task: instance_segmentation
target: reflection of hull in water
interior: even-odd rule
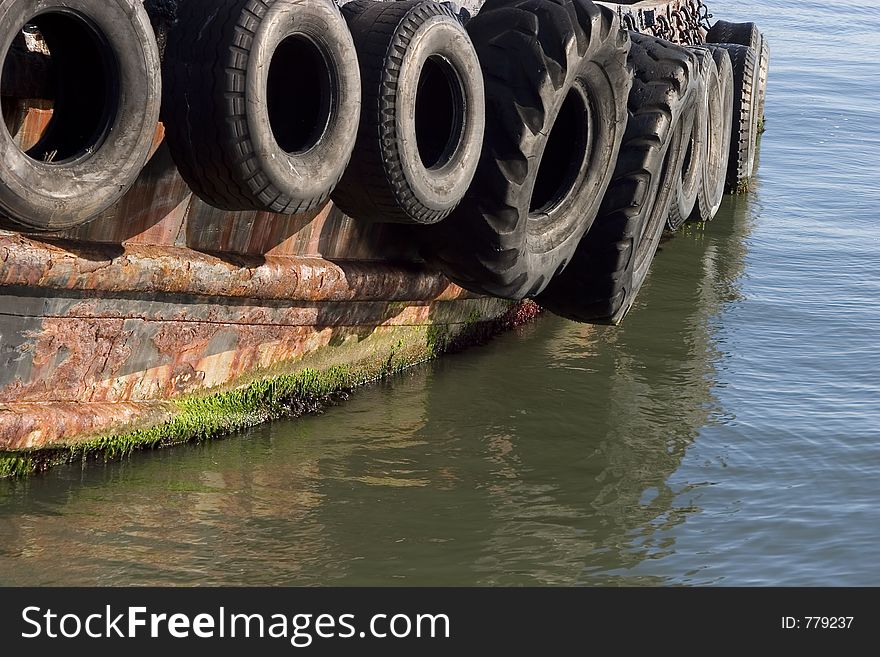
[[[18,555],[14,570],[21,582],[49,583],[61,567],[65,584],[87,583],[106,570],[107,545],[149,546],[125,553],[126,568],[115,568],[108,583],[345,584],[614,584],[663,583],[632,572],[644,559],[661,556],[673,548],[663,534],[694,511],[686,490],[669,481],[702,427],[721,412],[712,391],[721,354],[714,332],[718,314],[736,300],[750,224],[748,201],[729,199],[718,219],[704,231],[682,236],[660,253],[644,296],[626,323],[617,328],[587,327],[549,318],[526,327],[514,347],[505,338],[468,357],[452,357],[365,392],[322,417],[254,429],[247,439],[140,456],[133,468],[122,462],[88,470],[64,469],[31,490],[50,509],[77,517],[77,523],[57,523],[55,513],[11,515],[4,522],[5,554]],[[581,404],[561,408],[557,388],[568,398],[582,390]],[[94,545],[94,556],[82,557],[83,545]],[[54,555],[40,550],[45,544],[58,547]],[[174,550],[172,563],[158,558]]]

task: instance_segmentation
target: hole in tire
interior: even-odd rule
[[[464,121],[463,116],[463,94],[460,81],[451,64],[444,58],[438,55],[432,55],[427,58],[422,68],[418,83],[415,104],[415,128],[417,147],[423,166],[430,170],[439,169],[446,165],[454,156],[458,148],[462,135]]]
[[[571,89],[568,93],[553,125],[538,170],[529,208],[530,213],[548,213],[561,204],[569,195],[576,180],[587,155],[586,145],[589,137],[589,113],[583,97],[577,90]]]
[[[114,52],[103,33],[87,18],[73,11],[50,11],[32,18],[15,39],[4,57],[0,93],[4,129],[14,138],[17,146],[28,157],[43,164],[62,165],[87,159],[102,146],[117,115],[120,85],[118,64]]]
[[[690,176],[692,172],[691,167],[693,163],[693,153],[695,145],[696,135],[696,125],[691,131],[690,136],[683,159],[681,169],[681,177],[683,181],[686,181]]]
[[[292,35],[283,40],[276,49],[271,59],[267,84],[267,106],[271,130],[279,147],[288,154],[304,153],[316,146],[330,124],[334,82],[333,73],[322,51],[312,40],[302,35]]]

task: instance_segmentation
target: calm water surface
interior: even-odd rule
[[[0,481],[0,584],[569,584],[880,585],[880,193],[880,97],[875,57],[879,44],[871,2],[715,2],[715,14],[731,20],[757,20],[772,41],[773,57],[759,175],[752,196],[728,200],[716,220],[704,230],[694,228],[664,244],[637,306],[621,328],[586,327],[549,317],[483,347],[410,372],[386,384],[360,391],[349,402],[318,417],[272,424],[222,442],[140,455],[105,466],[60,468],[29,481]]]

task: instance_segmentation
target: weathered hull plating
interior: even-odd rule
[[[195,198],[177,173],[158,130],[155,151],[136,184],[115,207],[85,227],[47,235],[0,229],[0,345],[0,451],[66,446],[102,435],[148,428],[168,421],[177,411],[170,401],[207,395],[307,367],[361,364],[364,380],[395,369],[435,354],[429,327],[441,325],[451,332],[505,315],[511,303],[477,298],[425,267],[392,227],[356,223],[329,205],[311,216],[293,217],[254,212],[220,212]],[[47,120],[45,111],[32,110],[18,138],[26,144]]]

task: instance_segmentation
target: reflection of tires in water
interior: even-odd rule
[[[26,25],[39,32],[49,49],[54,74],[49,86],[53,111],[45,131],[25,153],[16,145],[11,133],[17,132],[23,118],[19,112],[3,111],[10,125],[0,128],[0,213],[24,226],[40,230],[56,230],[83,224],[113,205],[134,183],[149,155],[158,120],[161,89],[159,57],[151,25],[141,3],[128,0],[66,0],[62,3],[0,2],[0,45],[0,67],[5,63],[13,41]]]
[[[351,30],[359,60],[363,94],[357,143],[350,163],[332,198],[339,209],[354,218],[390,222],[428,224],[444,219],[460,202],[473,178],[480,155],[484,129],[484,107],[483,80],[477,55],[465,30],[450,7],[430,0],[414,0],[390,3],[360,0],[343,6],[343,13]]]
[[[630,33],[632,44],[629,61],[634,70],[634,82],[629,97],[629,117],[616,168],[593,227],[581,241],[571,262],[536,300],[554,313],[579,321],[602,323],[618,323],[629,310],[646,276],[666,222],[673,184],[679,172],[686,145],[686,126],[682,124],[692,112],[695,101],[693,58],[683,48],[657,38]]]
[[[222,210],[260,210],[286,214],[308,212],[325,202],[341,176],[353,150],[360,108],[360,80],[355,49],[344,19],[332,0],[256,2],[252,0],[190,0],[180,5],[177,20],[168,37],[163,71],[166,87],[162,111],[169,148],[181,174],[196,195],[209,204]]]
[[[613,169],[626,120],[626,97],[631,83],[626,64],[628,41],[613,10],[582,1],[554,0],[489,0],[467,26],[483,70],[486,95],[486,131],[483,149],[474,180],[461,205],[444,221],[421,234],[423,253],[457,283],[474,292],[515,299],[533,296],[570,260],[580,238],[592,222]]]
[[[733,74],[729,55],[725,49],[712,46],[692,48],[697,54],[704,53],[711,61],[702,102],[705,119],[704,131],[705,157],[698,188],[697,201],[690,219],[703,222],[711,220],[720,208],[725,188],[725,180],[730,151],[731,130],[733,111]]]

